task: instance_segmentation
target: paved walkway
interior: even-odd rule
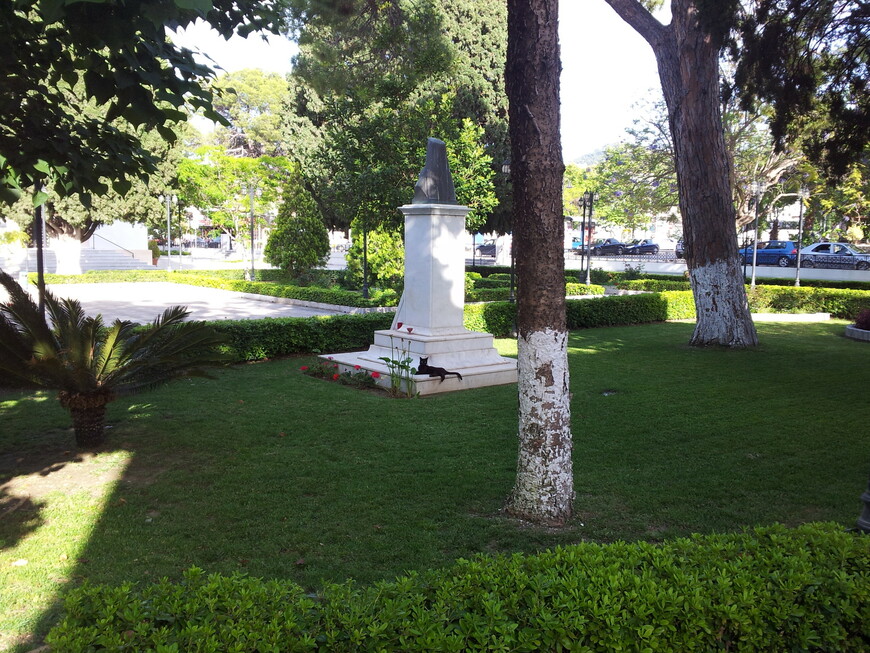
[[[245,319],[258,319],[266,317],[306,317],[320,315],[336,315],[333,311],[280,303],[250,299],[250,295],[218,289],[163,282],[131,283],[62,284],[47,286],[55,296],[79,300],[88,315],[102,314],[105,324],[117,318],[143,323],[152,321],[168,307],[178,305],[186,306],[191,314],[189,319],[204,320]]]

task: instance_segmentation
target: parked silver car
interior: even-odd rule
[[[866,270],[870,268],[870,254],[866,254],[844,243],[818,242],[800,249],[801,267],[812,268],[832,268]]]

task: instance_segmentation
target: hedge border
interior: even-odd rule
[[[206,575],[200,568],[189,569],[179,583],[164,579],[156,584],[84,585],[66,595],[64,618],[46,637],[52,649],[72,653],[95,650],[178,651],[560,651],[739,651],[808,650],[867,651],[870,647],[870,536],[845,532],[837,524],[807,524],[791,530],[778,524],[733,534],[694,535],[657,544],[645,542],[571,545],[533,555],[477,556],[446,569],[425,571],[360,588],[349,582],[327,585],[313,596],[291,581],[265,580],[243,576]]]

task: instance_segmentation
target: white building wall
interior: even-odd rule
[[[90,239],[81,245],[83,249],[111,250],[115,249],[138,250],[147,250],[148,235],[147,228],[144,224],[132,224],[118,221],[107,225],[101,225]]]

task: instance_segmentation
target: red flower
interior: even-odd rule
[[[403,325],[403,322],[398,322],[396,327],[397,329],[401,329]]]
[[[371,374],[372,379],[376,379],[380,378],[381,375],[377,371],[373,371]]]
[[[354,365],[354,369],[356,370],[360,370],[361,368],[361,366],[357,364],[358,365]]]
[[[332,375],[332,380],[337,380],[340,378],[340,374],[336,373]]]
[[[306,371],[310,368],[307,366],[301,366],[299,369],[302,371]]]

